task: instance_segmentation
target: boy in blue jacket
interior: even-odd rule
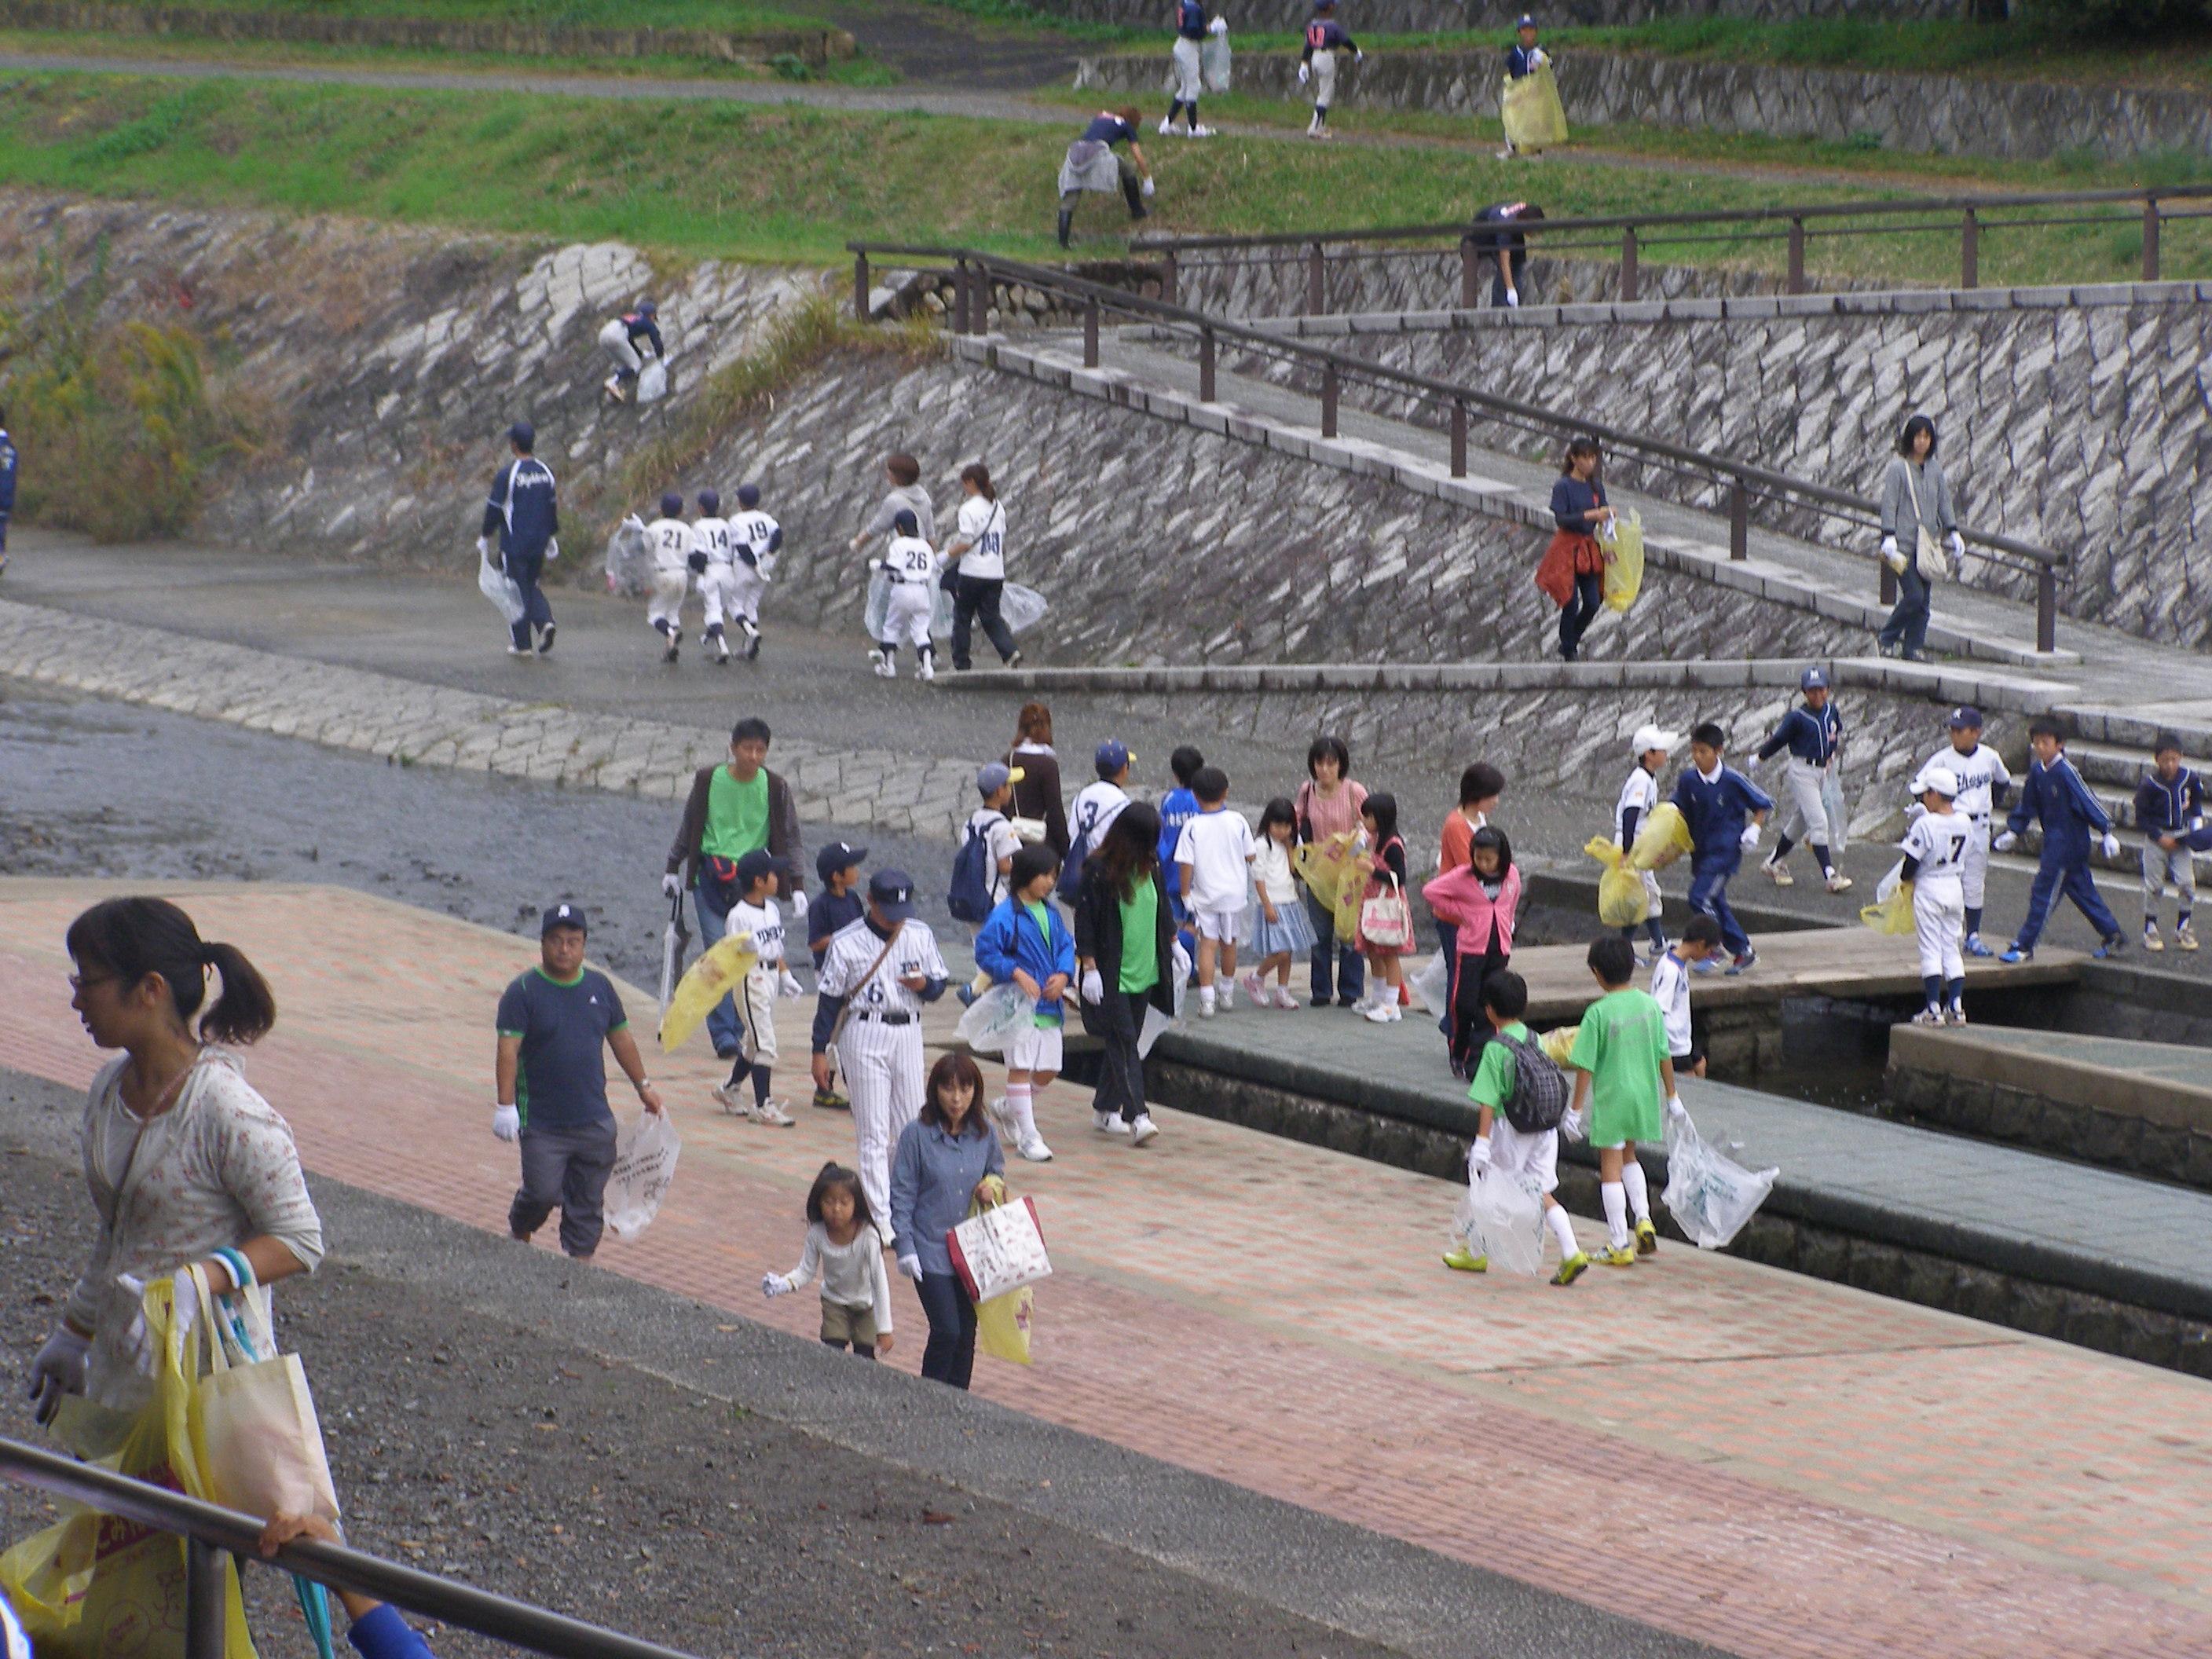
[[[974,947],[978,967],[997,984],[1013,983],[1036,1005],[1031,1022],[1008,1038],[1004,1054],[1007,1074],[1006,1094],[988,1109],[995,1130],[1029,1162],[1049,1162],[1054,1156],[1036,1129],[1033,1113],[1036,1093],[1054,1081],[1062,1064],[1066,996],[1077,969],[1074,941],[1067,925],[1050,902],[1060,862],[1048,845],[1025,844],[1013,856],[1008,893],[982,924]]]
[[[2038,719],[2030,726],[2031,748],[2035,758],[2027,775],[2020,798],[2008,816],[2008,830],[1991,844],[1996,852],[2009,852],[2033,817],[2041,823],[2041,854],[2023,925],[2000,959],[2009,964],[2028,960],[2060,893],[2070,899],[2100,934],[2101,943],[2094,954],[2100,958],[2118,953],[2124,941],[2118,924],[2096,889],[2089,870],[2091,831],[2101,834],[2104,855],[2116,858],[2119,848],[2108,817],[2063,753],[2063,734],[2056,722]]]
[[[2194,860],[2188,836],[2203,820],[2203,787],[2200,775],[2183,763],[2179,737],[2162,732],[2156,737],[2154,751],[2154,769],[2139,781],[2134,805],[2136,826],[2146,839],[2142,855],[2143,939],[2145,950],[2155,952],[2165,948],[2157,927],[2157,909],[2165,886],[2170,882],[2177,894],[2175,944],[2185,952],[2198,949],[2191,924],[2195,890]]]
[[[1724,764],[1725,735],[1717,723],[1704,722],[1693,728],[1691,736],[1691,765],[1679,778],[1671,799],[1684,816],[1692,840],[1692,880],[1688,897],[1692,909],[1713,917],[1721,927],[1723,945],[1733,957],[1727,973],[1739,975],[1756,964],[1757,954],[1728,902],[1727,883],[1740,867],[1743,852],[1758,847],[1761,828],[1776,803],[1745,775]],[[1715,971],[1717,964],[1709,958],[1693,969],[1703,974]]]
[[[1843,726],[1825,671],[1817,665],[1807,668],[1801,677],[1803,705],[1789,710],[1756,755],[1763,762],[1787,750],[1785,784],[1792,811],[1781,825],[1775,848],[1760,868],[1778,887],[1794,884],[1785,862],[1799,835],[1809,844],[1829,892],[1838,893],[1849,890],[1852,882],[1836,869],[1832,854],[1824,785],[1838,764]]]

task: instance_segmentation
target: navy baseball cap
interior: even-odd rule
[[[1806,668],[1801,677],[1801,690],[1806,691],[1828,689],[1829,682],[1825,672],[1817,665]]]
[[[895,532],[899,535],[912,538],[919,538],[919,524],[917,516],[912,510],[902,508],[895,515],[893,527]]]
[[[513,423],[508,429],[507,435],[514,446],[526,452],[534,447],[535,434],[533,424],[526,419]]]
[[[866,860],[869,850],[842,842],[834,842],[823,848],[817,856],[817,877],[826,884],[836,872],[855,866]]]
[[[1982,729],[1985,723],[1981,711],[1972,706],[1961,706],[1954,709],[1948,718],[1948,726],[1951,730]]]
[[[585,912],[581,907],[565,902],[550,908],[544,913],[541,924],[541,938],[557,928],[568,927],[582,932],[588,932]]]
[[[761,497],[761,493],[757,485],[749,483],[740,486],[737,498],[741,507],[750,509],[757,506]]]
[[[1517,19],[1516,28],[1532,28],[1537,27],[1536,22],[1532,14],[1524,13]]]
[[[780,875],[784,866],[783,860],[764,849],[755,849],[742,855],[737,863],[736,874],[740,888],[746,887],[764,876]]]
[[[908,919],[913,915],[913,881],[904,872],[894,869],[886,869],[872,875],[868,890],[869,902],[882,912],[886,920],[896,922]]]
[[[1102,779],[1112,779],[1132,763],[1133,757],[1127,746],[1119,739],[1109,739],[1099,744],[1094,757],[1095,769]]]

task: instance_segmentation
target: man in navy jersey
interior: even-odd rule
[[[509,654],[529,654],[535,629],[537,654],[548,654],[554,645],[556,628],[550,606],[539,586],[546,561],[558,556],[556,487],[552,471],[534,457],[534,427],[527,421],[517,421],[507,431],[513,457],[495,477],[485,508],[477,544],[480,554],[487,552],[489,538],[496,532],[500,542],[500,567],[520,592],[525,614],[512,624]]]

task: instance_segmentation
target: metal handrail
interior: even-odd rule
[[[1753,494],[1780,501],[1795,497],[1838,516],[1878,520],[1879,505],[1869,498],[1757,465],[1412,371],[1395,369],[1298,340],[1043,267],[969,248],[854,241],[847,245],[854,256],[855,311],[865,316],[871,256],[945,260],[952,264],[956,282],[951,321],[956,332],[981,332],[991,275],[1073,298],[1085,310],[1085,365],[1097,365],[1097,317],[1110,311],[1198,335],[1200,345],[1200,401],[1212,402],[1215,351],[1224,340],[1259,355],[1289,360],[1320,373],[1323,435],[1334,436],[1338,400],[1344,380],[1363,381],[1450,408],[1452,476],[1465,477],[1468,410],[1482,410],[1508,422],[1566,436],[1588,434],[1610,448],[1650,459],[1668,470],[1701,474],[1728,489],[1731,559],[1748,558],[1749,500]],[[1960,528],[1962,539],[2031,567],[2038,586],[2038,650],[2055,649],[2057,569],[2070,559],[2065,553],[2003,534]],[[1893,575],[1883,563],[1880,582],[1885,602],[1893,598]]]
[[[333,1589],[383,1601],[422,1616],[556,1659],[693,1659],[689,1655],[335,1544],[301,1538],[268,1559],[258,1553],[263,1522],[251,1516],[11,1439],[0,1438],[0,1476],[154,1529],[182,1536],[187,1542],[185,1659],[221,1659],[224,1650],[225,1556],[268,1564]]]

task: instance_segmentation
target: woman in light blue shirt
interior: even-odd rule
[[[976,1310],[953,1267],[947,1241],[951,1231],[965,1218],[984,1179],[1004,1173],[1003,1152],[981,1108],[982,1077],[974,1060],[963,1054],[947,1054],[938,1061],[928,1079],[921,1114],[901,1132],[890,1170],[890,1210],[899,1268],[915,1282],[931,1331],[921,1359],[921,1376],[964,1390],[970,1384],[976,1333]]]

